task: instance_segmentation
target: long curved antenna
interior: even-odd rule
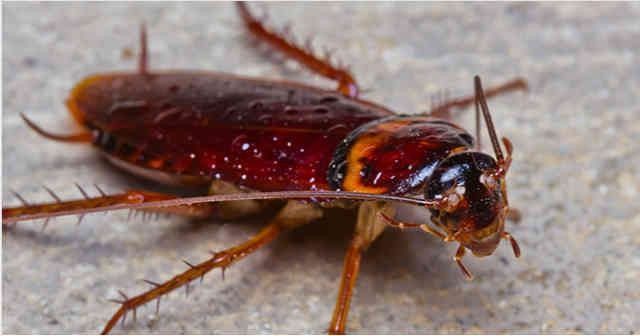
[[[475,147],[477,151],[481,151],[482,149],[481,132],[480,111],[479,103],[477,98],[477,94],[476,93],[474,101],[475,105],[475,117],[476,145]]]
[[[503,162],[504,158],[503,153],[498,140],[489,110],[484,92],[482,88],[480,77],[477,74],[474,78],[476,106],[479,104],[481,108],[482,113],[485,120],[496,157],[497,162]]]
[[[146,26],[144,22],[140,25],[140,41],[138,67],[138,72],[142,75],[148,74],[148,54]]]
[[[23,206],[11,208],[3,208],[2,223],[6,225],[21,221],[70,215],[83,215],[89,213],[102,212],[125,209],[140,209],[187,206],[195,204],[247,200],[290,199],[342,199],[383,201],[396,202],[429,207],[438,207],[439,202],[399,196],[336,191],[289,191],[267,192],[252,192],[248,193],[176,198],[161,197],[153,193],[132,191],[122,194],[87,199],[58,202],[51,204],[27,204]]]
[[[89,143],[93,142],[93,135],[89,132],[85,132],[76,134],[66,135],[62,135],[54,134],[44,130],[32,121],[25,116],[22,112],[20,115],[26,124],[33,130],[42,136],[49,139],[57,141],[68,142],[78,142]]]

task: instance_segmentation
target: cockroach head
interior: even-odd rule
[[[435,224],[445,231],[445,241],[456,241],[473,252],[477,256],[486,256],[492,254],[504,234],[504,223],[508,210],[508,204],[506,192],[506,183],[499,164],[489,155],[478,152],[463,152],[451,156],[446,159],[437,167],[426,185],[425,192],[425,199],[434,201],[437,206],[430,206]]]
[[[469,273],[460,262],[465,248],[471,250],[475,256],[487,256],[493,253],[502,238],[510,240],[515,255],[519,256],[519,248],[512,236],[504,230],[504,223],[509,211],[505,177],[510,166],[513,147],[508,139],[502,138],[505,154],[496,134],[481,83],[480,79],[477,75],[474,80],[476,95],[475,99],[477,112],[482,112],[492,144],[495,157],[476,151],[455,152],[440,163],[431,176],[425,187],[425,197],[431,204],[427,205],[432,211],[432,217],[435,224],[445,231],[445,241],[457,241],[461,245],[456,259],[465,273]]]

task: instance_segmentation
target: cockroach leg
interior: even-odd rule
[[[509,139],[503,136],[502,141],[504,146],[507,153],[507,154],[502,160],[498,159],[499,166],[498,170],[495,174],[496,177],[504,177],[508,171],[510,167],[512,161],[513,145]]]
[[[418,228],[425,232],[430,234],[442,240],[445,240],[445,235],[442,233],[432,228],[427,224],[421,224],[409,223],[398,221],[389,217],[385,213],[380,213],[381,217],[386,221],[389,226],[395,227],[400,229],[409,228]]]
[[[22,196],[17,192],[13,190],[11,190],[11,192],[25,207],[30,206],[30,203]],[[4,218],[4,213],[3,216]]]
[[[431,110],[424,114],[445,119],[450,119],[451,115],[449,111],[454,108],[465,108],[475,103],[475,94],[473,95],[450,99],[446,98],[436,106],[432,107]],[[503,84],[488,88],[485,92],[485,98],[491,98],[508,92],[521,90],[524,91],[528,90],[527,82],[522,78],[515,78]]]
[[[361,237],[357,236],[352,239],[346,252],[338,297],[328,332],[331,334],[344,334],[351,299],[353,291],[358,275],[361,257],[363,250],[363,243]]]
[[[73,183],[80,192],[86,200],[90,199],[89,195],[87,193],[78,183]]]
[[[173,199],[179,198],[177,196],[143,191],[139,190],[132,190],[119,194],[95,197],[90,197],[83,189],[79,187],[84,199],[79,199],[66,201],[62,201],[55,195],[55,202],[51,203],[35,204],[28,204],[20,195],[16,196],[23,201],[23,205],[18,207],[11,207],[3,208],[2,213],[3,226],[19,221],[24,220],[44,218],[51,218],[47,214],[59,213],[67,211],[77,213],[78,211],[87,210],[87,212],[81,212],[79,216],[78,225],[86,213],[90,212],[89,210],[106,206],[114,206],[118,205],[126,207],[126,205]],[[193,217],[198,218],[210,217],[214,212],[213,204],[200,204],[173,206],[158,208],[149,208],[143,211],[166,213]],[[50,194],[54,195],[51,190]]]
[[[76,224],[76,226],[79,226],[84,218],[85,216],[85,214],[81,214],[80,216],[79,214]]]
[[[237,2],[237,7],[240,15],[247,29],[260,40],[266,43],[286,56],[295,60],[306,67],[310,70],[324,77],[338,82],[338,91],[344,95],[353,98],[357,97],[359,93],[359,89],[356,81],[349,71],[345,68],[333,65],[329,58],[323,59],[316,56],[312,50],[308,50],[295,44],[286,34],[272,31],[266,28],[261,20],[253,16],[244,2]]]
[[[472,280],[473,279],[473,275],[472,274],[468,269],[462,262],[462,258],[464,257],[466,250],[464,246],[460,245],[454,257],[454,259],[465,276],[468,280]]]
[[[99,184],[94,184],[94,187],[97,189],[101,196],[107,196],[107,194],[97,185]]]
[[[57,203],[61,203],[62,201],[51,189],[43,185],[43,189],[44,189],[55,199]]]
[[[184,272],[161,284],[148,281],[154,288],[137,296],[125,299],[119,308],[105,326],[102,333],[107,334],[127,312],[133,310],[146,303],[159,298],[180,287],[188,285],[192,281],[198,278],[202,279],[206,273],[217,268],[225,269],[235,262],[249,255],[273,240],[286,230],[303,225],[318,218],[322,215],[322,210],[313,205],[294,201],[290,201],[285,205],[271,222],[256,235],[240,245],[213,254],[211,258],[199,264],[184,263],[190,268]]]
[[[256,235],[244,243],[226,250],[217,253],[211,258],[201,263],[189,265],[188,270],[159,285],[154,284],[154,288],[142,294],[126,299],[122,302],[120,307],[104,327],[102,334],[108,334],[115,325],[127,312],[135,309],[148,302],[155,300],[177,288],[184,286],[194,280],[203,276],[214,268],[222,268],[227,267],[232,263],[250,254],[262,246],[276,238],[282,229],[277,221],[268,225]]]
[[[385,218],[391,218],[395,213],[395,209],[390,204],[382,202],[363,202],[358,209],[358,222],[357,222],[354,236],[350,243],[345,256],[339,291],[331,322],[328,331],[331,334],[344,334],[346,324],[351,300],[359,270],[361,255],[368,247],[384,230],[388,225]]]
[[[60,135],[51,133],[43,129],[27,118],[25,114],[21,113],[20,115],[26,124],[37,133],[44,137],[55,141],[68,142],[93,143],[93,137],[92,133],[88,132],[84,132],[76,134],[66,135]]]
[[[503,232],[502,235],[503,238],[509,241],[512,247],[513,252],[516,258],[519,258],[521,254],[521,251],[519,246],[517,242],[513,236],[509,233],[507,232]]]
[[[420,224],[420,229],[427,233],[428,233],[444,241],[446,237],[444,234],[432,228],[427,224],[422,224],[421,226]]]
[[[51,218],[46,218],[41,228],[41,232],[44,232],[46,229]]]
[[[391,218],[385,214],[384,213],[380,213],[380,215],[386,222],[389,226],[395,227],[400,229],[409,228],[420,228],[422,224],[408,223],[404,222],[395,220],[396,219]]]

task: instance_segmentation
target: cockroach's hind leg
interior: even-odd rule
[[[388,224],[386,218],[390,218],[394,215],[395,211],[393,207],[387,203],[381,202],[363,202],[358,209],[358,219],[354,236],[350,243],[345,256],[339,291],[331,322],[328,331],[331,334],[344,334],[348,316],[351,299],[358,275],[361,257],[362,254],[368,247],[383,231]]]
[[[192,281],[203,278],[209,271],[218,268],[223,270],[235,262],[249,255],[273,240],[284,231],[303,225],[319,218],[322,214],[322,210],[311,204],[294,201],[289,201],[280,211],[272,221],[256,235],[240,245],[219,252],[213,253],[211,258],[203,262],[196,264],[184,261],[189,268],[184,272],[163,283],[146,280],[153,288],[146,292],[133,297],[125,297],[119,303],[120,307],[104,327],[102,334],[109,333],[119,320],[123,319],[127,312],[132,311],[145,304],[154,300],[158,300],[163,296],[182,286],[188,286]]]
[[[450,110],[456,108],[461,109],[471,106],[475,101],[475,94],[456,98],[449,98],[448,93],[446,94],[439,93],[436,98],[432,99],[432,103],[435,100],[431,107],[430,111],[429,111],[424,114],[445,119],[451,119],[452,117]],[[508,81],[500,85],[488,88],[485,92],[485,97],[490,98],[513,91],[528,91],[528,85],[525,79],[519,77]]]
[[[120,320],[125,318],[127,312],[134,311],[139,307],[154,300],[158,300],[163,296],[180,287],[185,286],[195,279],[201,278],[212,269],[228,267],[231,263],[240,259],[248,255],[272,240],[280,234],[281,228],[277,223],[273,223],[261,230],[258,234],[242,244],[224,251],[216,253],[209,259],[201,263],[195,264],[188,264],[188,269],[184,272],[161,284],[149,280],[145,281],[153,286],[153,288],[139,295],[132,297],[128,297],[121,301],[114,301],[120,304],[120,307],[107,323],[102,331],[102,335],[110,332]]]
[[[21,113],[21,117],[28,126],[37,133],[46,138],[51,140],[63,142],[86,143],[93,143],[93,134],[87,131],[75,134],[65,135],[61,135],[48,132],[43,129],[34,122],[27,118],[25,114]]]
[[[108,195],[101,195],[97,197],[90,197],[86,191],[78,185],[76,185],[82,195],[82,199],[63,201],[49,188],[44,189],[54,198],[54,202],[37,204],[25,203],[17,207],[3,207],[2,212],[2,217],[3,227],[20,221],[36,219],[45,219],[53,217],[60,213],[74,211],[79,214],[78,224],[83,217],[93,209],[108,206],[113,206],[135,204],[147,202],[174,199],[179,196],[144,191],[140,190],[130,190],[123,193]],[[158,208],[147,208],[143,210],[147,212],[166,213],[187,216],[197,218],[210,217],[213,213],[214,209],[211,204],[200,204],[173,206]]]
[[[351,74],[346,67],[332,64],[331,59],[331,52],[327,50],[324,58],[317,57],[311,48],[311,42],[308,43],[306,48],[299,46],[290,38],[287,38],[287,33],[277,33],[266,28],[261,20],[253,16],[244,2],[237,2],[236,4],[240,15],[247,29],[260,40],[266,43],[290,58],[295,60],[310,70],[324,77],[338,82],[338,91],[346,96],[354,98],[358,96],[359,92],[359,88],[354,77]]]

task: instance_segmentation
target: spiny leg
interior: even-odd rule
[[[15,194],[22,201],[23,205],[16,207],[3,207],[2,212],[2,218],[3,228],[19,221],[43,218],[47,219],[70,211],[85,211],[80,213],[79,222],[87,212],[88,214],[93,209],[108,206],[116,206],[120,205],[126,208],[127,205],[138,204],[148,202],[175,199],[179,196],[144,191],[140,190],[130,190],[120,194],[106,195],[103,191],[99,189],[100,196],[96,197],[90,197],[78,184],[77,186],[83,195],[83,199],[63,201],[50,189],[45,187],[45,190],[54,198],[55,202],[48,203],[34,204],[26,202],[22,196]],[[212,204],[198,204],[196,205],[185,205],[172,207],[152,208],[144,209],[145,212],[150,212],[167,213],[199,218],[210,217],[214,211]]]
[[[333,314],[328,331],[331,334],[343,334],[345,330],[351,299],[358,275],[361,257],[362,254],[368,247],[383,231],[387,224],[382,214],[389,217],[394,215],[394,209],[388,203],[376,202],[363,202],[358,209],[358,221],[354,236],[350,243],[345,256],[344,263],[339,292]]]
[[[128,298],[121,302],[121,306],[104,327],[102,334],[108,333],[115,325],[128,311],[135,310],[140,306],[170,292],[199,278],[203,277],[206,273],[215,268],[226,268],[233,262],[238,260],[252,253],[262,246],[276,238],[282,229],[277,223],[272,223],[263,229],[256,235],[244,243],[229,249],[213,254],[212,258],[198,264],[189,264],[189,269],[184,272],[161,284],[149,281],[155,288],[134,297]]]
[[[348,70],[332,65],[328,55],[323,59],[317,57],[309,47],[305,48],[299,46],[282,34],[267,29],[261,21],[253,16],[244,2],[237,2],[237,7],[247,29],[256,37],[287,56],[295,60],[314,72],[327,78],[338,82],[338,86],[337,90],[344,95],[353,98],[357,97],[359,92],[358,86],[354,77],[350,74]]]
[[[249,255],[273,240],[284,231],[303,225],[319,218],[322,216],[322,210],[313,205],[296,201],[289,201],[280,211],[272,221],[256,235],[241,244],[223,251],[212,254],[211,258],[198,264],[192,264],[185,262],[189,266],[188,270],[163,283],[156,283],[152,281],[146,281],[155,287],[146,292],[131,298],[124,296],[124,300],[119,302],[121,306],[104,327],[102,334],[107,334],[128,311],[135,312],[138,307],[162,296],[197,279],[202,279],[209,271],[220,267],[223,271],[233,263]]]

